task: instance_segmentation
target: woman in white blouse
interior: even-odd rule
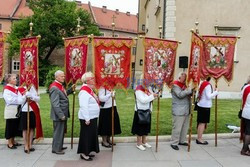
[[[137,108],[140,109],[144,110],[151,109],[151,113],[152,111],[152,102],[158,95],[149,90],[146,85],[146,82],[143,82],[143,84],[136,87],[135,96],[136,101],[135,102],[135,109],[133,122],[132,127],[132,131],[131,131],[133,135],[137,135],[137,143],[136,147],[140,150],[143,151],[147,149],[145,148],[151,148],[151,145],[148,144],[146,138],[151,129],[151,117],[150,119],[150,123],[148,124],[140,124],[137,112]]]
[[[28,137],[27,125],[27,119],[28,105],[27,100],[22,104],[22,108],[20,123],[20,130],[24,131],[23,132],[24,145],[24,152],[27,153],[29,148],[29,151],[35,151],[35,148],[32,147],[32,142],[34,134],[34,130],[36,126],[36,120],[34,112],[32,107],[34,106],[29,105],[29,124],[30,132]],[[40,96],[38,96],[37,92],[34,86],[31,86],[30,90],[26,92],[26,95],[29,99],[30,97],[30,105],[32,101],[36,103],[38,103],[40,100]],[[26,88],[22,88],[25,90],[26,90]],[[29,142],[28,144],[28,139],[29,137]],[[36,104],[32,103],[35,105],[38,105]]]
[[[98,128],[98,134],[102,136],[102,146],[109,148],[110,148],[112,144],[110,138],[110,137],[112,134],[112,95],[113,97],[115,96],[115,92],[102,87],[101,89],[100,87],[98,94],[100,102],[100,112]],[[120,134],[121,132],[120,121],[116,106],[116,102],[114,98],[114,135]]]
[[[4,99],[6,104],[5,107],[4,113],[4,117],[6,120],[5,138],[8,140],[8,145],[7,143],[8,148],[12,149],[16,149],[17,147],[15,146],[19,146],[22,145],[16,142],[15,142],[14,138],[17,136],[21,136],[21,132],[18,127],[19,127],[19,123],[20,119],[16,117],[18,105],[21,105],[26,99],[25,95],[23,95],[18,91],[18,87],[16,87],[17,80],[16,79],[16,75],[14,74],[8,74],[6,77],[6,81],[7,85],[4,87],[3,96]]]
[[[86,72],[82,77],[81,79],[83,83],[82,87],[81,87],[79,95],[78,94],[80,108],[78,114],[78,115],[80,122],[80,135],[79,140],[78,149],[77,153],[80,154],[81,159],[83,159],[90,162],[95,155],[89,153],[94,152],[98,153],[99,152],[99,148],[97,128],[97,119],[99,115],[100,110],[98,97],[96,95],[93,90],[95,87],[95,80],[94,75],[90,72]]]
[[[204,81],[202,82],[199,88],[198,97],[198,104],[197,102],[198,107],[197,112],[198,110],[197,117],[197,128],[198,138],[196,139],[196,143],[198,144],[207,145],[208,143],[207,141],[203,141],[202,139],[202,135],[207,125],[210,121],[210,110],[212,106],[212,98],[218,95],[218,91],[216,88],[214,92],[212,86],[209,81],[211,80],[211,77],[209,77]]]

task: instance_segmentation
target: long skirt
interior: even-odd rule
[[[134,115],[134,117],[132,127],[131,133],[134,135],[137,134],[135,135],[141,136],[145,136],[149,134],[151,130],[151,114],[150,117],[150,123],[148,124],[140,124],[138,123],[139,119],[137,112],[135,110]]]
[[[20,124],[19,129],[22,130],[27,130],[27,114],[28,116],[27,112],[21,112],[20,120]],[[30,113],[30,117],[29,122],[30,120],[29,125],[30,129],[35,129],[36,125],[36,121],[34,112],[32,110]]]
[[[92,151],[98,153],[99,151],[99,146],[97,130],[97,118],[90,120],[90,124],[88,125],[85,124],[85,120],[81,120],[80,118],[80,135],[79,140],[77,153],[79,154],[82,153],[86,155],[89,155]]]
[[[100,112],[98,128],[98,134],[102,136],[111,136],[112,134],[112,107],[110,108],[101,109]],[[121,134],[120,120],[119,117],[116,106],[114,106],[114,134]]]
[[[15,118],[17,119],[6,119],[6,123],[5,134],[5,138],[8,139],[13,138],[17,136],[23,137],[22,136],[22,131],[20,130],[19,129],[20,118]]]

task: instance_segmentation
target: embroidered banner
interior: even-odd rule
[[[33,84],[37,91],[38,89],[39,84],[38,79],[39,81],[38,74],[38,47],[39,39],[36,37],[32,37],[28,38],[25,38],[20,40],[20,85],[26,85],[28,89]]]
[[[74,84],[79,80],[86,71],[87,65],[86,66],[87,62],[88,46],[89,41],[88,37],[76,37],[74,38],[67,38],[64,40],[65,50],[65,80],[66,84],[69,84],[71,82]]]
[[[118,87],[122,86],[120,87],[126,88],[129,86],[131,67],[131,48],[134,44],[133,40],[129,38],[111,38],[99,37],[95,37],[93,38],[94,60],[94,70],[96,81],[96,87],[98,88],[102,86],[107,88],[112,89],[117,86]]]
[[[175,67],[176,53],[178,45],[178,42],[176,41],[167,40],[151,38],[145,38],[144,41],[144,77],[145,81],[149,83],[153,83],[159,86],[160,88],[165,83],[170,87],[173,81],[173,76]]]
[[[190,55],[189,64],[188,73],[187,82],[190,83],[192,81],[194,85],[199,85],[200,79],[200,63],[202,55],[203,55],[204,49],[203,39],[197,34],[193,32],[192,31],[191,42],[191,46]]]
[[[5,50],[4,46],[5,40],[6,37],[4,32],[0,32],[0,81],[2,81],[4,73],[4,48]]]
[[[236,37],[220,36],[203,36],[204,42],[204,54],[202,58],[201,59],[201,78],[205,79],[208,75],[216,79],[218,79],[223,76],[224,76],[227,81],[229,82],[232,80],[234,59],[235,46],[237,39]]]

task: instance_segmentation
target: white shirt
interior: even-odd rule
[[[218,95],[218,91],[214,91],[212,94],[212,89],[210,85],[207,85],[203,91],[201,97],[201,99],[199,99],[198,106],[206,108],[211,108],[212,106],[212,98]]]
[[[136,97],[136,101],[138,109],[146,110],[149,109],[149,105],[150,107],[149,103],[154,100],[154,98],[153,94],[148,95],[142,91],[141,90],[137,90],[135,91]],[[151,112],[153,111],[152,102],[151,104]],[[137,109],[135,104],[135,106],[135,112]]]
[[[100,109],[99,105],[94,97],[87,92],[83,90],[82,89],[79,93],[78,98],[79,96],[79,104],[80,106],[78,114],[78,118],[83,120],[88,121],[91,119],[98,118],[99,116]],[[87,84],[82,84],[85,85]]]
[[[250,93],[249,93],[246,99],[246,101],[244,107],[242,111],[242,117],[248,119],[250,119]],[[250,84],[248,84],[245,86],[244,87],[242,91],[242,95],[243,97],[243,93],[246,87],[250,86]]]
[[[34,86],[32,86],[29,91],[26,92],[26,94],[29,98],[30,97],[31,100],[36,102],[37,104],[40,100],[40,96],[38,96],[36,89],[35,90]],[[27,112],[28,110],[27,101],[25,101],[22,105],[22,112]],[[29,105],[29,111],[33,111],[33,110]]]
[[[108,90],[103,88],[100,88],[98,92],[98,96],[100,101],[103,102],[105,102],[104,106],[100,108],[108,108],[112,107],[112,101],[111,92]],[[116,106],[116,102],[114,98],[114,106]],[[106,90],[106,94],[105,95],[105,90]]]
[[[5,101],[6,105],[19,105],[24,103],[26,99],[26,96],[21,94],[19,91],[16,95],[14,92],[13,92],[7,89],[4,89],[3,96],[3,97]],[[6,85],[13,87],[12,85],[8,84]],[[15,89],[18,89],[16,88],[18,87],[14,86]]]

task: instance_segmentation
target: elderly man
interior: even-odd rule
[[[67,96],[71,93],[73,92],[71,87],[71,89],[67,91],[66,91],[63,85],[65,78],[64,72],[60,70],[59,70],[55,72],[55,81],[50,85],[49,92],[51,104],[51,116],[50,116],[53,121],[53,138],[52,149],[52,153],[59,154],[64,154],[63,150],[67,149],[67,147],[63,147],[64,135],[65,130],[67,125],[67,119],[68,119],[70,115],[69,110],[69,101]]]
[[[179,150],[178,144],[179,145],[187,146],[189,144],[186,142],[186,137],[188,129],[191,103],[191,99],[192,89],[186,87],[186,73],[182,72],[183,73],[180,73],[177,80],[173,82],[173,85],[171,90],[172,98],[172,137],[171,135],[172,140],[171,147],[175,150]]]

